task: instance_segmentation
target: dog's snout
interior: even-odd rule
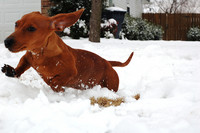
[[[10,37],[12,38],[6,38],[8,39],[4,40],[5,47],[7,48],[11,47],[14,43],[14,38]]]

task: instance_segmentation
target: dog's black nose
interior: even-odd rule
[[[6,38],[8,39],[4,40],[5,47],[7,48],[11,47],[14,43],[14,39],[12,38]]]

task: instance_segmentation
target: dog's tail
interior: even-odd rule
[[[118,61],[109,61],[110,64],[114,67],[123,67],[127,66],[130,62],[134,53],[135,52],[132,52],[129,57],[126,61],[126,62],[123,63]]]

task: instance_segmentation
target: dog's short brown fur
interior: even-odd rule
[[[74,24],[80,17],[84,10],[85,9],[80,10],[72,13],[64,14],[59,14],[55,16],[51,17],[47,17],[43,16],[38,12],[34,12],[24,15],[21,19],[17,21],[15,26],[15,30],[4,42],[6,47],[12,52],[17,52],[25,50],[28,52],[24,55],[21,59],[18,65],[15,69],[9,65],[5,65],[2,70],[7,76],[12,77],[18,77],[28,69],[32,67],[38,72],[46,83],[51,86],[52,89],[57,92],[64,91],[63,87],[72,87],[76,89],[84,89],[91,88],[96,85],[100,85],[116,92],[118,90],[119,80],[118,76],[116,72],[111,66],[126,66],[130,61],[133,55],[133,52],[125,63],[114,61],[108,61],[93,53],[85,50],[74,49],[66,45],[57,35],[54,31],[62,31],[66,28]]]

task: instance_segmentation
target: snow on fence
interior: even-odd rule
[[[165,32],[163,36],[163,40],[187,40],[187,32],[189,31],[190,27],[200,27],[200,14],[185,14],[187,13],[181,14],[174,14],[156,13],[157,14],[151,13],[143,13],[142,16],[142,18],[147,20],[155,24],[160,25],[163,27],[164,32]]]

